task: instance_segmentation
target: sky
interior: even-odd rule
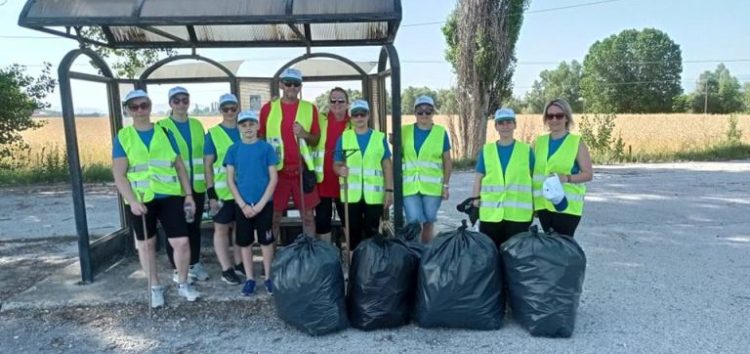
[[[683,61],[682,85],[687,93],[693,90],[701,72],[714,69],[722,61],[741,82],[750,81],[750,25],[746,16],[750,13],[750,0],[579,0],[530,0],[516,48],[517,66],[513,78],[515,96],[523,96],[542,70],[553,69],[562,61],[583,60],[590,46],[595,42],[627,29],[656,28],[668,34],[681,48]],[[402,88],[427,86],[434,89],[451,87],[456,81],[451,66],[444,59],[446,45],[441,29],[443,22],[456,4],[456,0],[402,0],[403,18],[395,43],[401,60],[402,72]],[[26,65],[30,74],[37,74],[45,61],[53,64],[53,72],[56,76],[56,66],[67,52],[78,47],[74,41],[19,27],[18,16],[26,0],[0,0],[0,67],[15,63]],[[198,49],[198,53],[218,61],[233,60],[248,60],[239,70],[239,76],[270,76],[287,61],[304,53],[304,48],[286,49]],[[77,111],[107,111],[103,85],[73,81],[74,103]],[[229,89],[228,85],[219,84],[186,85],[195,104],[208,105]],[[313,48],[313,52],[331,52],[345,56],[353,60],[376,61],[379,53],[378,47]],[[305,98],[310,99],[339,83],[309,83],[303,92]],[[155,101],[161,96],[166,100],[167,87],[148,87]],[[90,67],[84,58],[73,64],[76,71],[89,72]],[[47,99],[55,110],[60,108],[59,95],[57,91]],[[349,82],[342,86],[358,88],[359,84]]]

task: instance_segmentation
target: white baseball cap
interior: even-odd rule
[[[281,80],[290,81],[302,82],[302,74],[300,70],[292,68],[287,68],[281,73],[280,78]]]
[[[238,114],[237,122],[238,124],[244,122],[244,121],[253,120],[257,122],[259,122],[259,116],[257,111],[243,111]]]

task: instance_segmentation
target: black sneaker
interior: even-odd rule
[[[246,276],[243,263],[239,263],[234,266],[234,272],[239,276]]]
[[[222,280],[227,283],[233,285],[237,285],[241,283],[240,279],[231,268],[224,271],[222,273]]]

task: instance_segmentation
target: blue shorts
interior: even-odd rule
[[[415,222],[424,223],[434,223],[437,219],[437,213],[440,207],[443,197],[429,196],[417,194],[415,195],[405,196],[403,200],[407,223]]]

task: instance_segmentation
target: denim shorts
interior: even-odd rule
[[[440,207],[442,201],[442,197],[428,196],[420,194],[407,196],[403,197],[404,209],[406,215],[407,223],[415,222],[424,223],[434,223],[437,218],[437,213]]]

